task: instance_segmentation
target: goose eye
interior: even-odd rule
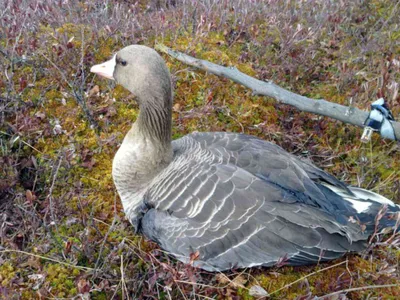
[[[120,60],[120,64],[123,66],[126,66],[127,64],[128,63],[124,60]]]

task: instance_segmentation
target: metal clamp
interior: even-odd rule
[[[364,123],[365,127],[363,133],[361,137],[361,141],[365,143],[369,142],[371,138],[373,132],[379,132],[382,137],[391,139],[396,141],[396,139],[393,127],[390,121],[394,121],[393,115],[382,97],[371,104],[371,111],[368,116]]]

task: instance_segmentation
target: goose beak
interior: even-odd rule
[[[112,59],[101,64],[95,65],[91,67],[90,72],[94,73],[103,77],[114,80],[113,75],[116,64],[116,55],[114,55]]]

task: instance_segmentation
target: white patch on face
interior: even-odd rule
[[[91,72],[104,77],[110,79],[114,80],[113,75],[116,64],[116,55],[114,55],[112,59],[101,64],[95,65],[90,69],[90,73]]]

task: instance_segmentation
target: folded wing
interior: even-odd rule
[[[142,230],[145,235],[156,241],[165,249],[183,261],[188,261],[191,253],[199,252],[199,260],[195,263],[205,269],[214,270],[223,270],[235,267],[248,267],[258,265],[270,266],[285,257],[290,265],[299,265],[337,258],[349,251],[359,251],[363,249],[368,236],[362,232],[360,225],[348,221],[348,215],[353,213],[351,206],[346,206],[318,182],[328,182],[344,189],[341,183],[317,168],[313,169],[303,162],[296,160],[277,146],[245,136],[222,134],[195,134],[184,138],[194,138],[198,146],[191,151],[181,150],[191,143],[183,140],[176,150],[186,154],[178,155],[173,167],[165,171],[161,179],[149,192],[146,200],[151,208],[145,215],[142,221]]]

